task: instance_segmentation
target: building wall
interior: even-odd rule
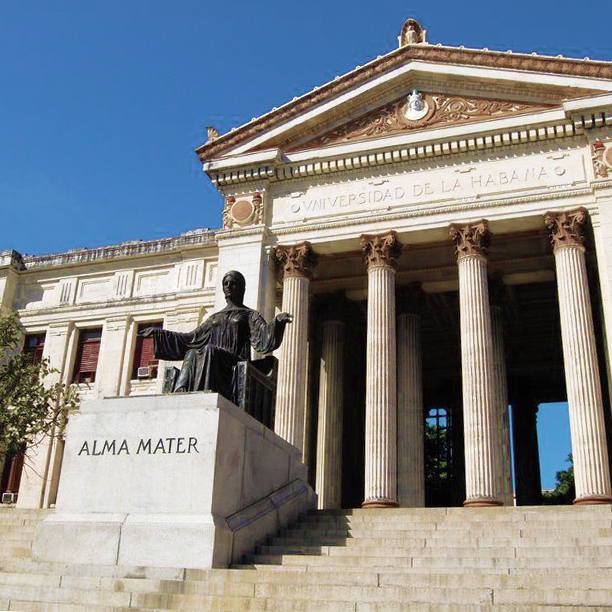
[[[132,366],[138,325],[162,321],[164,328],[177,331],[190,331],[214,310],[218,249],[213,231],[198,230],[173,239],[145,242],[22,260],[18,255],[6,255],[0,268],[0,305],[4,313],[14,307],[18,312],[26,334],[45,332],[44,355],[57,371],[53,376],[68,384],[72,382],[79,335],[84,329],[101,328],[102,333],[95,382],[78,384],[81,400],[123,395],[141,395],[161,392],[166,362],[160,362],[156,378],[132,379]],[[40,444],[28,450],[18,501],[20,507],[48,507],[54,503],[61,466],[62,435],[42,440]]]

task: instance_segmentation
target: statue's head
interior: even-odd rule
[[[231,270],[224,275],[222,281],[223,292],[226,299],[237,305],[242,305],[246,286],[246,282],[244,277],[239,271]]]

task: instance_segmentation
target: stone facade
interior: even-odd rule
[[[72,379],[80,329],[103,329],[96,382],[83,387],[84,397],[136,395],[162,391],[162,378],[133,379],[133,356],[138,324],[160,322],[168,329],[189,330],[224,303],[215,273],[240,268],[247,280],[245,303],[270,318],[281,307],[296,315],[279,355],[276,433],[305,453],[324,507],[444,504],[493,505],[512,503],[507,403],[569,401],[579,503],[610,502],[610,377],[612,325],[612,63],[516,54],[429,45],[419,25],[403,30],[400,48],[199,147],[204,170],[226,200],[220,231],[197,231],[175,238],[30,259],[8,250],[0,257],[0,309],[18,308],[27,333],[46,332],[45,351],[67,382]],[[25,474],[18,504],[43,508],[54,502],[53,465],[60,464],[54,445],[36,448],[33,460],[47,478],[46,485]],[[422,467],[415,474],[405,457],[420,467],[428,463],[419,412],[439,415],[448,468],[426,484]],[[329,299],[344,306],[329,318]]]

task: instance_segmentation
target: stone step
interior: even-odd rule
[[[116,592],[91,589],[77,589],[54,587],[19,585],[12,585],[0,584],[0,600],[13,601],[26,601],[50,603],[81,604],[130,607],[132,596],[130,592]]]
[[[374,546],[384,547],[447,548],[480,548],[487,547],[520,548],[529,547],[551,549],[568,546],[575,547],[612,546],[612,537],[569,537],[556,533],[554,537],[526,537],[506,538],[486,537],[464,538],[448,538],[438,535],[430,536],[425,538],[409,537],[388,537],[392,534],[381,537],[366,535],[356,537],[350,536],[319,534],[315,532],[306,532],[292,531],[293,535],[286,531],[279,536],[270,539],[267,545],[284,546],[342,546],[351,547]]]
[[[425,558],[433,557],[448,558],[453,556],[479,558],[545,557],[566,558],[572,559],[594,557],[605,558],[606,556],[612,558],[612,547],[606,546],[576,546],[536,547],[525,546],[521,547],[446,547],[438,546],[434,547],[416,546],[381,546],[375,540],[371,544],[361,541],[359,546],[310,545],[299,543],[290,544],[285,542],[257,547],[256,554],[267,555],[309,555],[352,556],[356,554],[365,555],[371,557],[386,556],[401,557],[407,556],[411,557],[418,556]]]
[[[356,602],[355,612],[610,612],[611,608],[607,606],[577,606],[533,605],[526,606],[522,604],[515,605],[509,604],[467,604],[443,603],[387,602],[383,603],[375,602]]]
[[[399,587],[392,586],[384,587],[372,586],[316,585],[260,583],[256,585],[256,596],[262,598],[269,598],[286,600],[300,599],[304,600],[347,601],[358,601],[362,602],[373,601],[386,602],[395,601],[399,602],[403,601],[437,603],[445,603],[449,601],[457,603],[472,604],[493,603],[493,589],[487,588],[477,588]]]
[[[324,519],[330,517],[349,517],[368,520],[409,520],[415,518],[429,517],[444,518],[448,520],[455,520],[463,523],[471,521],[479,521],[484,519],[489,522],[501,520],[505,520],[509,517],[525,516],[530,517],[552,517],[557,516],[564,517],[571,516],[575,520],[582,517],[587,518],[598,516],[605,516],[612,518],[612,505],[601,504],[603,505],[581,506],[568,505],[558,506],[516,506],[469,508],[455,507],[425,508],[394,508],[364,509],[360,508],[343,510],[310,510],[303,520],[314,518]]]
[[[119,578],[142,578],[166,580],[183,580],[188,570],[181,568],[163,568],[132,566],[81,565],[44,562],[36,562],[27,557],[19,559],[0,559],[0,573],[46,573],[62,575],[105,576]]]
[[[501,557],[481,556],[452,556],[448,557],[434,556],[409,555],[391,556],[387,555],[373,556],[361,554],[357,551],[349,551],[353,554],[345,553],[327,555],[291,554],[256,554],[251,561],[252,564],[277,564],[296,565],[317,566],[343,566],[352,565],[362,567],[387,567],[395,565],[402,568],[417,567],[436,569],[442,569],[460,567],[464,568],[481,569],[502,568],[506,570],[518,568],[531,568],[535,569],[548,568],[594,568],[605,567],[610,564],[610,556],[577,558],[567,557],[560,558],[546,555],[541,557],[521,557],[507,556]]]
[[[583,529],[612,529],[612,518],[603,516],[594,518],[584,518],[580,521],[569,516],[567,518],[559,519],[544,517],[527,521],[522,520],[496,521],[490,523],[486,521],[470,521],[463,523],[456,521],[435,520],[425,519],[417,521],[403,520],[365,520],[350,518],[337,518],[327,517],[323,520],[312,516],[298,524],[300,528],[341,530],[356,529],[360,530],[373,529],[377,530],[430,531],[457,531],[463,533],[469,533],[482,530],[484,528],[492,531],[518,529],[543,529],[548,530],[562,528],[578,532]]]

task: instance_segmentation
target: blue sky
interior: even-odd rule
[[[477,0],[467,3],[334,0],[311,0],[307,3],[272,0],[52,0],[0,0],[0,250],[12,248],[22,253],[40,254],[174,235],[199,227],[219,227],[222,200],[201,170],[194,148],[206,141],[205,126],[213,125],[223,133],[396,47],[401,26],[408,17],[416,18],[427,30],[429,42],[472,47],[612,60],[612,40],[609,34],[612,3],[602,0],[589,1],[588,10],[574,3],[518,0],[509,4]]]

